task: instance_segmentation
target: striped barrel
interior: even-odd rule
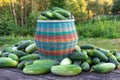
[[[75,49],[75,45],[77,44],[78,40],[78,38],[74,22],[74,20],[46,20],[48,21],[42,20],[38,20],[37,22],[37,26],[35,36],[35,41],[37,46],[37,50],[40,52],[40,56],[43,58],[57,59],[60,60],[66,57]]]

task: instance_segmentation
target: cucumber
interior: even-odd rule
[[[59,7],[53,7],[52,9],[53,11],[58,10],[65,10]]]
[[[87,62],[83,62],[81,66],[82,70],[85,71],[89,71],[90,70],[90,66]]]
[[[64,58],[60,63],[60,65],[67,65],[72,63],[72,61],[68,58]]]
[[[18,56],[14,54],[13,55],[12,53],[8,55],[8,57],[18,62],[19,60]]]
[[[23,69],[25,66],[26,61],[23,61],[19,63],[17,67],[19,69]]]
[[[42,64],[43,65],[39,64],[35,64],[33,65],[29,65],[24,67],[23,69],[23,73],[26,74],[44,74],[50,72],[51,66],[52,68],[52,65]]]
[[[95,57],[93,50],[87,50],[87,52],[88,56],[93,57],[91,58]]]
[[[52,13],[53,17],[54,18],[60,20],[65,20],[68,19],[59,13],[55,11]]]
[[[35,60],[32,65],[29,65],[25,66],[24,70],[23,68],[23,73],[28,74],[42,74],[50,72],[51,67],[54,65],[60,64],[59,63],[59,62],[55,60],[46,59],[43,59],[39,60]]]
[[[113,55],[111,55],[108,59],[110,60],[108,61],[116,65],[117,66],[120,64],[117,60],[115,56]]]
[[[97,64],[91,67],[93,68],[90,70],[98,73],[107,73],[113,71],[115,68],[115,64],[111,63],[101,63]]]
[[[92,65],[92,59],[93,58],[89,57],[88,58],[86,61],[89,65]]]
[[[107,62],[108,61],[108,57],[103,53],[101,51],[94,49],[96,50],[93,50],[95,57],[97,57],[102,61]]]
[[[85,44],[79,47],[82,49],[95,49],[96,47],[92,44]]]
[[[57,66],[52,66],[51,71],[52,73],[57,75],[64,76],[70,76],[77,75],[82,72],[80,71],[82,70],[80,66],[76,65],[55,65]]]
[[[69,58],[72,60],[87,60],[88,58],[87,53],[84,51],[81,52],[75,51],[73,53],[69,55]]]
[[[93,64],[97,64],[100,63],[100,59],[98,58],[93,58],[92,62]]]
[[[7,47],[2,50],[3,54],[5,52],[12,52],[12,47]]]
[[[97,48],[97,50],[101,51],[103,53],[108,57],[112,55],[112,53],[110,51],[103,48]]]
[[[115,53],[116,60],[117,59],[120,63],[120,53]]]
[[[8,57],[9,54],[11,54],[11,52],[5,52],[0,55],[3,57]]]
[[[72,63],[75,65],[76,65],[80,66],[82,62],[81,60],[76,60]]]
[[[16,50],[18,51],[14,51],[13,54],[18,55],[16,56],[21,57],[26,55],[28,54],[20,50]]]
[[[79,46],[77,45],[76,44],[75,49],[76,51],[81,52],[81,50]]]
[[[27,61],[25,64],[25,66],[32,65],[33,64],[33,60],[31,61]]]
[[[21,57],[20,56],[20,61],[29,60],[34,60],[39,59],[39,55],[37,54],[28,54],[28,55]]]
[[[31,53],[37,50],[37,47],[35,43],[32,44],[30,44],[27,48],[26,46],[25,50],[27,53]]]
[[[19,69],[23,69],[23,68],[31,63],[32,65],[33,61],[34,60],[27,60],[20,62],[17,67]]]
[[[57,12],[66,17],[69,17],[71,14],[69,11],[65,10],[54,10]]]
[[[52,65],[50,64],[54,65],[58,65],[59,63],[60,62],[56,60],[46,59],[39,59],[41,60],[36,60],[32,63],[35,64],[43,64]]]
[[[18,63],[17,61],[10,59],[12,58],[4,57],[0,57],[0,68],[7,68],[12,67],[16,67]]]
[[[47,20],[49,19],[45,16],[39,15],[38,18],[40,20]]]
[[[30,40],[26,40],[28,41],[25,41],[21,44],[17,46],[17,49],[20,50],[24,49],[33,42]]]
[[[46,10],[45,15],[48,19],[53,19],[53,17],[52,12],[47,11]]]

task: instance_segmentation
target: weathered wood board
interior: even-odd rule
[[[113,72],[105,74],[101,74],[90,72],[83,72],[80,74],[76,76],[66,77],[61,76],[57,76],[51,73],[42,75],[27,75],[22,73],[22,70],[20,70],[12,68],[0,68],[0,80],[120,80],[120,71],[118,70],[114,70]]]

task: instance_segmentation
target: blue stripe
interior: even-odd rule
[[[37,47],[45,50],[63,50],[75,47],[76,43],[77,45],[78,40],[73,41],[69,42],[55,42],[57,43],[53,42],[42,42],[35,40]]]
[[[36,31],[36,34],[41,35],[53,36],[62,35],[72,34],[76,33],[76,30],[71,30],[73,31],[63,32],[44,32]]]
[[[49,23],[51,22],[47,23],[43,22],[38,22],[37,24],[37,28],[38,27],[51,28],[63,28],[75,26],[74,22],[55,22]]]

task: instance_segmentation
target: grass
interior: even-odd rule
[[[78,45],[89,44],[93,44],[98,47],[100,47],[111,50],[115,50],[120,51],[120,38],[118,39],[110,39],[96,38],[85,38],[81,40],[79,40]],[[31,39],[29,40],[34,40],[34,37],[32,36],[25,36],[27,37],[19,36],[14,37],[16,36],[0,36],[0,49],[1,49],[7,46],[10,46],[22,40],[26,40]]]

